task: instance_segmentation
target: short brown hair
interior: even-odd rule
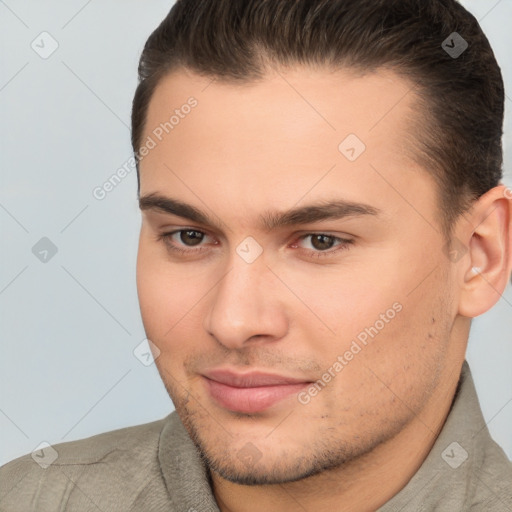
[[[504,110],[504,88],[501,72],[489,43],[475,18],[455,0],[178,0],[165,18],[147,40],[139,62],[139,83],[134,96],[132,112],[132,144],[136,159],[139,190],[140,186],[138,155],[149,103],[155,89],[162,77],[179,68],[185,68],[203,76],[239,83],[262,80],[269,66],[291,66],[295,64],[355,69],[364,73],[384,68],[392,70],[413,83],[420,106],[414,124],[415,151],[413,157],[434,177],[439,187],[439,221],[446,237],[450,237],[454,220],[468,209],[475,199],[499,184],[502,177],[502,134]],[[441,44],[455,31],[469,47],[457,58],[445,51]]]

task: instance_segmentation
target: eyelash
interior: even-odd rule
[[[308,249],[299,249],[299,250],[308,252],[310,257],[315,258],[321,258],[330,257],[342,251],[348,250],[355,241],[352,239],[346,239],[320,232],[316,232],[314,233],[308,233],[299,237],[298,241],[317,235],[322,235],[332,238],[334,242],[340,242],[337,247],[337,249],[328,249],[323,251]],[[170,251],[184,255],[195,255],[203,252],[208,249],[203,248],[195,249],[184,249],[171,242],[173,236],[188,231],[192,231],[202,235],[209,236],[208,234],[196,229],[181,229],[170,232],[165,232],[157,236],[157,241],[163,242]],[[296,241],[291,245],[296,245]]]

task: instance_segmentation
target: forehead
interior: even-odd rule
[[[339,144],[348,134],[355,134],[370,149],[380,149],[391,142],[403,145],[410,132],[409,119],[412,115],[415,96],[412,84],[390,71],[381,70],[361,76],[351,69],[337,71],[306,68],[293,68],[287,71],[274,71],[258,82],[227,83],[215,78],[203,77],[186,70],[178,70],[163,78],[158,84],[149,103],[143,139],[152,134],[167,122],[168,129],[161,134],[165,140],[160,149],[167,143],[178,145],[182,142],[199,143],[203,154],[213,151],[217,154],[235,144],[240,145],[250,153],[259,146],[263,153],[277,149],[285,152],[294,146],[293,154],[301,155],[304,141],[308,141],[308,148],[320,146],[337,154]],[[189,107],[186,102],[195,101],[196,107]]]
[[[248,132],[254,134],[264,126],[269,129],[273,125],[276,130],[285,126],[292,131],[294,122],[301,121],[305,127],[315,131],[320,136],[324,132],[340,136],[347,131],[357,132],[362,135],[372,131],[377,136],[391,126],[396,129],[405,128],[406,115],[411,113],[411,106],[415,97],[413,84],[388,69],[364,74],[351,69],[337,71],[305,67],[295,67],[287,70],[273,71],[260,80],[244,82],[227,82],[215,77],[203,77],[185,69],[179,69],[161,79],[155,89],[148,108],[146,130],[147,134],[163,120],[168,120],[170,114],[182,107],[188,98],[193,97],[197,100],[201,117],[201,123],[210,129],[214,123],[218,130],[236,127],[244,129],[240,136]]]
[[[214,193],[227,199],[242,196],[255,202],[262,198],[268,203],[294,205],[304,194],[321,196],[338,189],[348,201],[363,201],[374,196],[377,208],[383,187],[389,187],[382,178],[383,174],[396,183],[405,176],[412,181],[412,189],[425,187],[426,176],[418,176],[422,170],[412,159],[408,150],[412,145],[411,119],[420,114],[414,110],[415,94],[412,84],[390,71],[381,71],[362,75],[350,70],[335,71],[305,68],[294,68],[286,71],[274,71],[258,82],[228,83],[195,74],[186,70],[176,71],[162,79],[155,90],[148,109],[142,144],[151,139],[153,147],[140,163],[141,177],[141,194],[174,190],[197,203],[193,190],[201,197],[211,197]]]

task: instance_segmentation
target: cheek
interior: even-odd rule
[[[432,280],[429,286],[409,294],[404,294],[399,298],[403,309],[370,341],[366,351],[364,364],[369,368],[399,396],[419,396],[423,390],[431,390],[436,385],[448,358],[451,327],[451,315],[450,308],[443,295],[443,281]]]
[[[405,384],[417,371],[421,373],[438,371],[440,358],[447,350],[447,343],[450,333],[450,309],[443,299],[445,285],[441,275],[431,275],[431,280],[415,290],[417,278],[411,269],[405,272],[396,266],[382,273],[381,277],[367,273],[332,272],[305,277],[297,275],[294,283],[304,304],[310,307],[315,315],[308,311],[301,313],[303,306],[298,304],[293,319],[300,324],[299,330],[309,334],[304,337],[310,349],[327,368],[333,365],[339,356],[347,355],[349,372],[357,383],[370,367],[387,382],[396,381]]]
[[[167,260],[159,248],[140,242],[137,263],[137,288],[141,314],[148,337],[153,338],[157,342],[170,338],[171,334],[193,308],[198,299],[197,296],[200,292],[196,285],[198,281],[191,281],[183,267],[174,264]]]
[[[300,298],[300,302],[291,296],[288,302],[293,308],[291,313],[293,322],[298,322],[303,330],[317,332],[316,336],[308,339],[315,339],[315,347],[318,347],[318,341],[325,337],[325,349],[330,352],[342,349],[361,333],[363,338],[365,329],[372,327],[377,321],[379,330],[389,325],[382,323],[381,315],[385,315],[389,323],[395,322],[399,314],[395,309],[400,308],[400,294],[395,292],[400,286],[386,282],[379,282],[362,269],[360,273],[341,266],[339,268],[329,267],[314,269],[307,272],[281,272],[284,281],[291,284],[290,289]],[[290,295],[290,291],[284,290],[282,296]]]

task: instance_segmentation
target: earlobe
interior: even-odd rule
[[[459,303],[459,314],[472,318],[483,314],[498,302],[510,279],[512,264],[512,198],[506,194],[508,189],[501,185],[492,189],[478,199],[471,210],[470,214],[464,217],[464,224],[461,228],[465,235],[461,235],[468,243],[468,249],[469,261],[466,257],[462,263],[466,264],[460,290]]]

